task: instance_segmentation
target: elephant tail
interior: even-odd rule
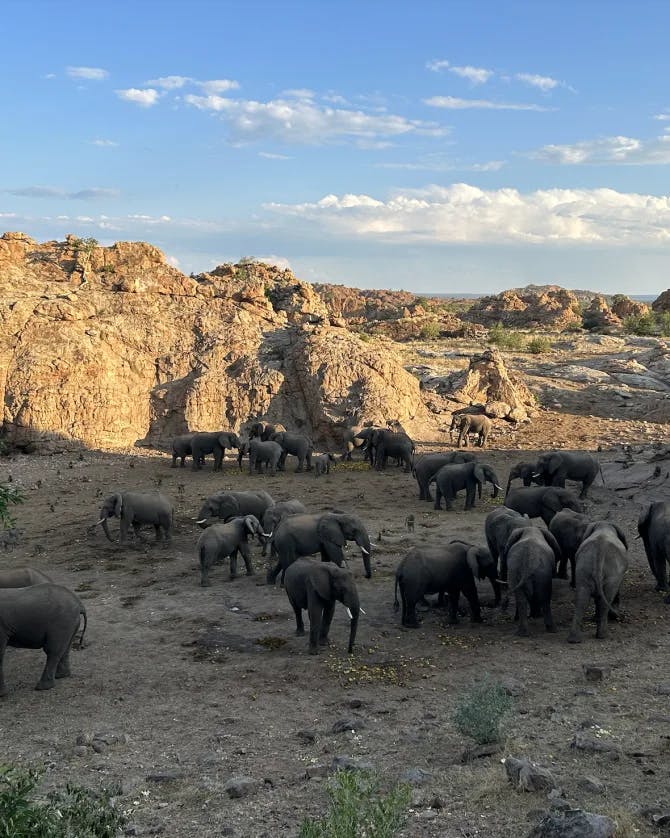
[[[621,616],[617,609],[609,602],[605,595],[603,587],[604,564],[606,555],[602,554],[598,556],[594,577],[595,576],[594,581],[597,595],[605,602],[607,609],[615,615],[619,620]]]
[[[599,463],[599,470],[600,476],[604,487],[606,484],[606,483],[602,469],[602,467]]]
[[[396,575],[395,580],[394,603],[394,611],[399,610],[400,602],[399,604],[398,593],[399,577],[400,576]]]
[[[82,631],[79,639],[78,648],[83,649],[84,637],[87,627],[87,613],[85,608],[82,603],[80,606],[80,617],[83,616],[84,620],[83,630]]]

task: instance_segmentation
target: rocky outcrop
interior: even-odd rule
[[[315,436],[315,441],[336,439],[339,425],[348,421],[399,421],[417,438],[434,433],[437,418],[425,407],[417,380],[406,372],[392,350],[372,339],[366,343],[343,328],[329,326],[330,312],[311,286],[296,279],[291,272],[256,263],[221,266],[210,272],[188,277],[168,264],[160,251],[148,244],[120,242],[108,248],[71,236],[65,241],[40,244],[20,232],[0,236],[0,392],[4,403],[3,428],[10,441],[21,444],[45,441],[78,441],[101,448],[122,448],[138,444],[166,445],[174,434],[193,429],[235,428],[263,415]]]
[[[670,288],[660,294],[656,299],[652,302],[651,307],[654,312],[665,312],[670,311]]]
[[[610,308],[612,313],[621,320],[628,316],[637,317],[642,316],[649,313],[649,306],[642,302],[637,301],[621,294],[616,294],[612,299]]]
[[[594,331],[603,332],[608,332],[620,330],[622,326],[622,320],[615,314],[614,314],[603,297],[599,296],[593,298],[590,305],[583,313],[583,322],[584,328]]]
[[[424,299],[411,292],[353,288],[339,285],[314,283],[312,287],[327,307],[330,315],[355,324],[361,324],[371,320],[378,321],[395,320],[404,316],[409,316],[421,307],[421,313],[426,313],[420,305]]]
[[[489,326],[501,322],[505,327],[524,328],[533,328],[542,327],[560,331],[572,326],[581,326],[581,315],[579,301],[570,291],[560,288],[540,293],[519,294],[512,291],[505,291],[497,295],[484,297],[478,300],[462,315],[462,319]]]

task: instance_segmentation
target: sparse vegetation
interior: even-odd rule
[[[543,336],[535,336],[529,340],[526,346],[526,350],[532,354],[543,354],[551,351],[552,347],[551,341],[547,338]]]
[[[421,339],[428,340],[439,338],[440,333],[440,324],[436,321],[427,321],[421,328],[419,335]]]
[[[623,328],[626,333],[644,336],[654,335],[657,331],[657,325],[654,317],[652,313],[647,313],[640,315],[631,315],[623,319]]]
[[[0,838],[25,838],[32,836],[45,838],[114,838],[125,823],[125,817],[112,803],[112,794],[107,789],[97,793],[84,788],[67,784],[65,791],[50,792],[45,799],[36,799],[35,792],[40,776],[39,771],[10,766],[0,767]]]
[[[83,253],[87,255],[91,254],[95,248],[99,246],[98,240],[92,237],[81,238],[75,237],[70,238],[70,244],[74,251],[78,253]]]
[[[380,779],[370,772],[340,770],[327,786],[330,803],[329,813],[317,820],[306,819],[301,826],[300,838],[358,838],[364,834],[368,838],[392,838],[403,826],[407,816],[407,810],[411,800],[410,788],[403,784],[398,784],[383,794]]]
[[[458,705],[454,717],[454,721],[459,731],[473,739],[480,744],[500,741],[500,726],[505,715],[511,710],[513,701],[501,685],[486,680],[477,685],[464,696]]]
[[[19,488],[9,484],[0,484],[0,524],[4,529],[8,529],[14,526],[14,520],[11,515],[9,510],[11,505],[15,505],[23,503],[25,498]],[[0,831],[0,838],[4,837]]]
[[[521,333],[511,330],[506,329],[501,322],[500,322],[489,328],[488,341],[502,349],[521,350],[525,347],[525,338]]]

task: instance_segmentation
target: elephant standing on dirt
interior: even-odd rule
[[[267,583],[273,585],[280,572],[284,571],[298,558],[320,553],[323,562],[330,561],[341,567],[344,559],[343,549],[347,541],[355,541],[361,550],[366,577],[371,578],[371,566],[370,562],[371,548],[369,536],[363,523],[357,515],[339,513],[296,514],[283,519],[274,533],[273,546],[279,559],[276,566],[267,573]]]
[[[306,513],[307,511],[304,505],[298,499],[289,499],[289,500],[276,503],[266,509],[261,520],[262,529],[261,542],[263,546],[261,555],[266,557],[268,545],[272,546],[272,541],[274,533],[281,520],[285,518],[293,515]]]
[[[174,513],[174,507],[169,498],[158,492],[119,492],[107,497],[101,508],[99,524],[101,524],[108,540],[112,541],[107,522],[110,517],[120,518],[120,543],[124,543],[127,539],[131,524],[136,538],[140,538],[140,530],[142,525],[154,525],[157,541],[161,541],[163,537],[170,542]]]
[[[536,463],[524,462],[519,462],[511,468],[509,475],[505,495],[509,492],[513,480],[517,479],[521,479],[524,487],[530,487],[533,482],[541,486],[541,477],[538,473],[538,467]]]
[[[242,555],[248,576],[253,575],[253,570],[248,541],[249,535],[261,537],[263,533],[258,519],[252,515],[235,518],[226,523],[215,524],[207,527],[200,537],[197,544],[197,551],[201,572],[201,587],[209,586],[209,569],[216,562],[230,556],[230,579],[233,580],[237,574],[237,557],[238,551]]]
[[[404,432],[396,432],[386,429],[375,429],[371,436],[371,441],[374,452],[374,465],[377,470],[382,470],[386,468],[387,457],[394,457],[404,464],[406,473],[411,472],[415,449],[415,445],[411,438]]]
[[[287,431],[283,424],[279,423],[271,423],[260,421],[257,422],[253,423],[249,430],[249,440],[256,438],[260,439],[262,441],[267,441],[271,440],[274,434],[277,433]]]
[[[560,559],[560,552],[553,537],[548,531],[537,527],[526,527],[512,532],[503,550],[502,560],[507,566],[509,588],[507,593],[515,595],[519,624],[517,634],[524,637],[529,635],[528,622],[529,611],[531,617],[543,616],[546,630],[551,633],[555,631],[551,609],[552,581],[555,565]]]
[[[588,490],[600,471],[602,479],[602,474],[598,460],[592,455],[586,452],[551,451],[540,456],[537,461],[537,472],[546,486],[556,486],[564,488],[566,479],[578,481],[582,483],[580,498],[586,498]]]
[[[415,607],[426,595],[447,592],[449,599],[449,621],[452,625],[458,622],[458,604],[461,592],[469,602],[472,622],[482,622],[476,584],[477,580],[488,578],[492,583],[497,605],[500,600],[500,590],[497,579],[496,564],[487,549],[461,541],[453,541],[440,547],[414,548],[402,559],[396,571],[394,609],[398,609],[398,588],[402,599],[402,626],[415,628],[420,626]]]
[[[52,579],[42,572],[28,567],[0,571],[0,589],[28,587],[39,584],[52,583]]]
[[[199,512],[195,522],[204,527],[208,518],[219,518],[226,521],[234,517],[252,515],[261,520],[266,510],[275,504],[273,499],[266,491],[246,491],[242,492],[224,491],[208,497]]]
[[[462,443],[464,447],[468,447],[468,434],[474,434],[477,438],[475,444],[483,448],[493,427],[491,419],[484,415],[463,414],[458,420],[457,427],[459,432],[456,447],[460,448]]]
[[[262,465],[265,464],[266,474],[269,470],[270,474],[275,475],[283,454],[283,450],[280,444],[271,440],[265,441],[257,439],[252,439],[248,445],[249,465],[249,474],[252,475],[254,470],[261,472]]]
[[[581,625],[587,607],[591,598],[595,600],[597,625],[596,638],[606,639],[608,617],[613,605],[618,603],[621,584],[628,565],[626,537],[618,526],[600,521],[591,524],[584,533],[584,538],[577,552],[576,561],[576,597],[575,612],[567,642],[574,643],[581,643]]]
[[[484,405],[471,405],[466,407],[458,409],[452,412],[451,417],[451,421],[449,429],[450,437],[452,444],[454,441],[454,436],[456,431],[459,426],[463,416],[473,416],[478,415],[480,416],[484,414]]]
[[[239,449],[240,445],[240,438],[233,432],[218,431],[216,432],[202,432],[194,434],[191,444],[193,462],[192,466],[193,470],[200,470],[207,454],[214,453],[214,471],[221,471],[226,447],[230,449],[234,448]]]
[[[511,489],[503,501],[505,506],[531,518],[541,517],[548,527],[554,515],[562,509],[567,508],[579,513],[584,513],[584,506],[576,496],[570,491],[559,487],[542,486],[538,487],[527,487]]]
[[[189,433],[177,436],[173,439],[172,448],[172,459],[171,468],[176,468],[177,464],[177,459],[181,459],[180,467],[184,469],[186,456],[192,456],[192,440],[196,433]],[[204,455],[201,459],[201,464],[204,463]]]
[[[558,571],[558,578],[567,578],[567,565],[569,560],[571,568],[571,587],[575,588],[575,577],[576,553],[584,537],[585,531],[592,522],[587,515],[581,514],[568,509],[563,509],[554,515],[549,525],[549,529],[556,539],[561,549],[562,557]]]
[[[271,439],[282,447],[282,453],[279,464],[279,469],[284,470],[287,455],[290,454],[297,457],[298,461],[298,465],[295,473],[302,472],[306,463],[307,470],[311,470],[311,460],[313,449],[313,444],[309,438],[301,434],[291,433],[283,431],[273,434]]]
[[[330,453],[323,453],[312,458],[313,465],[315,476],[318,477],[324,474],[330,474],[331,463],[335,463],[335,457]]]
[[[466,490],[465,510],[473,509],[475,502],[476,491],[478,488],[480,499],[483,483],[489,481],[494,487],[492,497],[496,497],[501,488],[496,473],[490,465],[473,461],[460,464],[448,464],[439,469],[430,482],[436,482],[436,492],[434,508],[438,511],[441,507],[441,498],[445,498],[445,508],[449,510],[453,509],[453,502],[458,491]]]
[[[415,461],[412,469],[412,473],[418,483],[419,489],[419,500],[433,501],[430,491],[430,483],[435,474],[445,465],[459,463],[471,462],[475,460],[476,456],[470,453],[449,451],[444,453],[433,453],[422,455],[419,459]]]
[[[506,581],[508,576],[506,563],[502,559],[504,552],[504,548],[511,534],[514,530],[537,526],[528,517],[505,507],[499,507],[488,514],[485,523],[485,536],[489,550],[497,565],[500,559],[500,579]]]
[[[55,687],[55,679],[68,677],[70,673],[69,654],[71,645],[79,629],[80,617],[84,616],[84,626],[80,640],[81,648],[86,627],[86,610],[77,596],[67,588],[48,583],[19,588],[0,589],[0,697],[6,696],[8,692],[4,679],[3,663],[6,646],[29,649],[43,649],[47,656],[46,664],[40,680],[36,686],[36,690],[47,690]]]
[[[302,613],[304,609],[308,610],[310,625],[309,654],[318,654],[318,645],[328,645],[328,635],[334,612],[336,602],[341,601],[347,610],[350,620],[350,627],[348,653],[352,654],[356,635],[360,609],[359,598],[355,582],[351,572],[330,563],[321,563],[306,559],[298,559],[286,569],[284,580],[285,589],[296,618],[296,635],[301,636],[305,634]]]
[[[646,554],[651,571],[656,581],[656,591],[668,591],[668,579],[667,566],[670,561],[670,502],[654,502],[641,511],[638,522],[638,537],[643,539]],[[670,596],[666,600],[666,604],[670,603]]]
[[[375,457],[375,451],[373,441],[373,434],[378,431],[384,430],[384,428],[377,426],[365,426],[356,432],[353,442],[354,444],[359,443],[364,452],[364,460],[369,461],[371,466],[374,465]]]

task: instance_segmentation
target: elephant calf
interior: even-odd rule
[[[567,578],[567,565],[569,560],[571,568],[571,587],[575,588],[576,554],[587,528],[592,523],[588,516],[569,509],[564,509],[555,514],[549,525],[549,529],[556,539],[561,549],[562,557],[558,571],[558,578]]]
[[[490,465],[473,461],[459,464],[448,464],[439,469],[430,482],[436,482],[436,493],[434,507],[437,510],[441,508],[441,498],[445,498],[445,508],[449,510],[453,509],[453,501],[459,491],[466,489],[465,511],[474,507],[477,487],[481,498],[482,485],[487,481],[493,485],[494,489],[492,497],[496,497],[501,488],[496,473]]]
[[[329,474],[330,472],[331,463],[335,463],[335,457],[330,453],[325,453],[312,457],[312,464],[314,469],[315,477],[319,477],[323,474]]]
[[[252,475],[254,470],[261,472],[263,464],[267,473],[268,469],[272,475],[275,475],[283,454],[283,450],[279,443],[269,440],[265,441],[254,438],[248,445],[249,467],[249,474]]]
[[[542,485],[542,480],[541,476],[538,472],[538,468],[537,463],[525,462],[519,462],[511,468],[509,475],[505,494],[509,493],[512,481],[516,479],[521,479],[524,487],[530,487],[532,483]]]
[[[261,540],[263,547],[261,555],[266,557],[268,544],[272,545],[272,540],[275,530],[281,521],[286,517],[307,512],[306,507],[298,499],[289,499],[289,500],[277,503],[267,508],[262,517],[261,524],[263,532],[261,536]]]
[[[199,560],[201,572],[201,586],[210,586],[209,569],[217,561],[230,557],[230,580],[234,579],[237,574],[237,553],[241,553],[245,564],[247,576],[253,575],[253,570],[249,548],[248,537],[255,535],[261,537],[262,529],[257,518],[251,515],[236,518],[226,523],[212,525],[205,530],[200,537],[197,544],[197,553]]]
[[[84,616],[84,626],[80,640],[81,647],[86,629],[86,610],[77,596],[66,588],[48,583],[20,588],[0,589],[0,697],[6,696],[8,692],[4,679],[3,664],[4,655],[7,645],[18,648],[43,649],[47,656],[46,664],[40,680],[36,686],[36,690],[47,690],[55,686],[55,679],[70,676],[69,654],[71,645],[79,629],[80,617]]]
[[[396,571],[394,609],[398,609],[398,588],[402,599],[402,626],[415,628],[420,625],[416,612],[416,605],[428,594],[447,592],[449,599],[449,623],[456,623],[458,602],[461,592],[469,602],[472,622],[482,622],[476,584],[476,580],[488,578],[493,586],[497,605],[500,596],[495,562],[487,549],[461,541],[454,541],[442,547],[428,548],[413,548],[401,561]]]
[[[52,582],[51,578],[40,571],[27,567],[23,568],[17,568],[4,571],[0,571],[0,589],[29,587],[35,585]]]
[[[352,653],[355,640],[360,609],[358,592],[351,572],[330,563],[320,563],[307,559],[299,559],[286,569],[284,581],[286,593],[295,613],[296,621],[296,635],[301,636],[305,634],[302,613],[304,609],[308,610],[310,625],[309,654],[318,654],[318,645],[328,645],[328,636],[336,602],[341,601],[347,610],[350,620],[350,627],[348,653]]]
[[[528,622],[529,610],[532,617],[543,615],[547,632],[555,632],[551,607],[552,579],[556,563],[560,560],[560,550],[556,553],[557,547],[555,540],[548,531],[537,527],[527,527],[512,531],[503,551],[503,562],[507,564],[509,592],[515,595],[519,621],[518,636],[529,636]]]
[[[258,491],[246,491],[242,492],[230,491],[219,492],[208,497],[200,509],[196,521],[200,526],[206,526],[207,520],[212,517],[221,519],[225,521],[235,517],[247,515],[252,515],[260,520],[266,510],[274,504],[274,499],[264,490]]]
[[[584,513],[584,506],[573,493],[564,488],[549,486],[539,486],[510,489],[504,501],[505,506],[531,518],[541,517],[548,527],[554,515],[562,509],[567,508],[579,513]]]
[[[420,500],[433,501],[430,491],[430,483],[435,474],[445,465],[459,463],[472,462],[477,458],[473,453],[449,451],[451,452],[426,454],[415,460],[412,470],[412,474],[418,483]]]
[[[110,517],[120,518],[120,542],[125,543],[131,524],[138,539],[141,525],[153,525],[156,533],[156,540],[160,541],[164,536],[166,540],[170,541],[174,512],[174,507],[169,498],[158,492],[120,492],[107,497],[101,508],[99,524],[102,524],[106,537],[112,541],[107,522]]]
[[[490,554],[497,563],[504,555],[504,548],[513,530],[536,526],[528,517],[505,507],[501,507],[488,514],[485,523],[485,535]],[[503,581],[507,581],[507,566],[505,561],[501,560],[500,565],[500,577]]]

